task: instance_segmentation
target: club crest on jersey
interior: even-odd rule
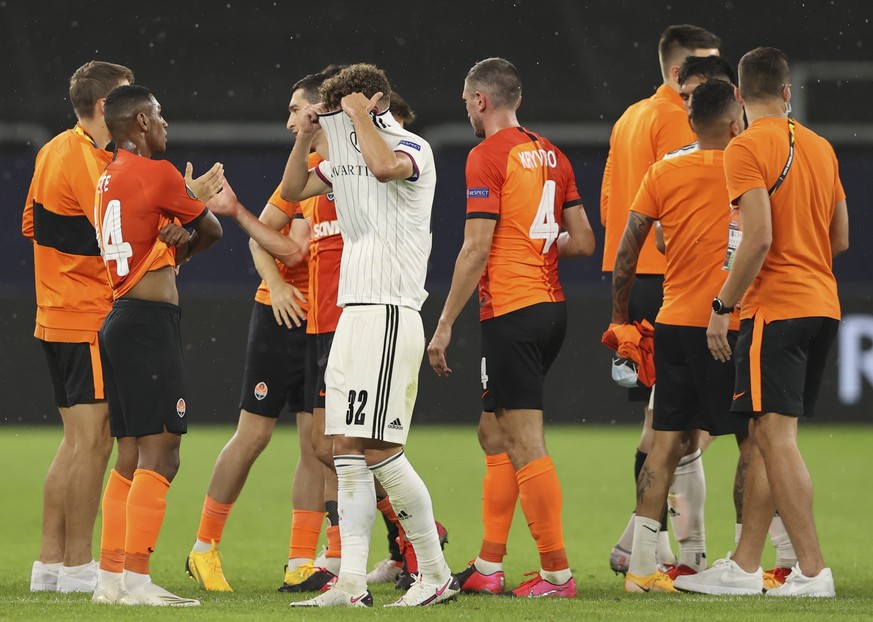
[[[263,400],[267,396],[268,392],[268,387],[266,383],[261,381],[254,387],[254,395],[258,401]]]
[[[352,145],[360,154],[360,148],[359,148],[357,136],[355,131],[352,131],[349,136]]]
[[[331,202],[334,202],[334,194],[333,192],[329,192],[325,195],[327,199],[327,200]]]
[[[176,409],[177,415],[181,418],[185,416],[187,408],[184,398],[178,398],[176,405]]]
[[[482,187],[484,188],[468,188],[467,193],[467,199],[476,198],[488,198],[490,193],[488,188]]]

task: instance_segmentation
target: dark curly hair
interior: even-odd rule
[[[380,104],[382,108],[386,108],[390,103],[391,87],[387,77],[383,70],[371,64],[360,63],[348,66],[322,84],[320,88],[321,99],[328,110],[335,110],[341,108],[341,100],[344,96],[356,92],[361,92],[368,98],[380,91],[383,95]]]

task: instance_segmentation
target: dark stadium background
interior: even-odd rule
[[[429,336],[445,296],[463,232],[465,154],[474,143],[460,97],[465,72],[475,60],[496,54],[512,60],[521,72],[525,90],[519,117],[530,128],[542,131],[572,158],[585,206],[599,238],[596,257],[564,263],[561,274],[571,304],[568,339],[548,381],[547,419],[595,423],[638,421],[639,405],[629,405],[609,378],[609,354],[598,341],[610,318],[609,286],[600,273],[599,189],[610,127],[628,104],[648,96],[660,81],[655,45],[661,30],[672,23],[698,23],[723,37],[722,54],[734,64],[746,50],[763,44],[782,48],[793,61],[795,116],[834,142],[848,196],[851,224],[851,249],[835,261],[847,323],[833,355],[818,411],[821,421],[871,421],[873,417],[873,280],[869,202],[873,192],[873,123],[869,112],[873,94],[873,5],[865,0],[829,2],[676,1],[672,2],[570,1],[353,3],[346,0],[325,0],[320,3],[240,1],[221,2],[77,3],[0,1],[0,383],[3,423],[57,422],[41,351],[32,337],[34,305],[30,244],[20,236],[20,217],[37,149],[55,133],[75,123],[66,96],[69,74],[92,58],[126,64],[157,94],[170,125],[168,158],[181,168],[188,159],[200,170],[220,159],[242,202],[257,213],[278,182],[292,141],[284,126],[290,84],[329,63],[372,62],[381,66],[419,115],[412,128],[435,146],[439,181],[433,215],[434,243],[424,317]],[[242,233],[225,220],[225,236],[218,246],[183,269],[180,280],[193,423],[235,420],[251,297],[258,283]],[[432,422],[476,422],[479,410],[478,328],[475,308],[470,304],[456,326],[449,362],[455,373],[450,380],[438,380],[426,365],[422,370],[417,419]]]

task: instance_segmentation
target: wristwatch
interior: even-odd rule
[[[719,315],[723,315],[728,314],[734,311],[734,306],[726,307],[723,302],[720,298],[717,297],[713,299],[712,308],[715,314]]]

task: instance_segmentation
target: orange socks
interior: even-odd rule
[[[520,494],[522,509],[527,520],[530,531],[537,545],[540,556],[542,569],[546,571],[566,570],[569,566],[564,546],[561,515],[562,497],[560,486],[553,462],[548,455],[526,465],[517,472],[518,489]]]
[[[220,542],[226,522],[234,503],[223,504],[216,501],[207,495],[204,501],[199,528],[197,535],[197,539],[205,543]]]
[[[112,468],[102,499],[102,522],[100,568],[105,571],[119,573],[123,571],[125,555],[126,505],[132,482],[121,475],[116,470]]]
[[[519,486],[516,473],[507,454],[502,453],[495,455],[485,455],[486,470],[483,482],[482,514],[484,527],[484,536],[479,556],[482,560],[501,564],[506,553],[506,545],[519,493]]]
[[[314,559],[323,520],[325,516],[324,512],[301,510],[292,510],[292,523],[289,550],[289,559]]]
[[[340,529],[339,525],[331,525],[327,527],[326,531],[328,546],[325,556],[328,558],[341,558],[341,553],[342,551],[340,537]]]
[[[143,469],[136,469],[127,501],[125,552],[124,569],[141,574],[149,574],[149,557],[154,551],[166,509],[166,496],[170,486],[169,481],[156,472]]]

